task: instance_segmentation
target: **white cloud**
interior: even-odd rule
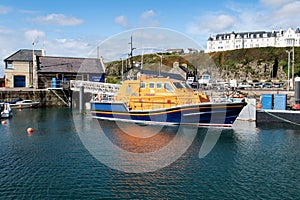
[[[127,19],[126,16],[117,16],[114,20],[114,22],[120,25],[125,28],[129,28],[130,26],[130,24]]]
[[[295,28],[299,27],[299,22],[300,14],[299,9],[300,11],[300,2],[298,1],[293,1],[288,2],[288,1],[283,4],[279,6],[272,8],[273,9],[265,8],[263,11],[263,15],[259,17],[260,21],[260,24],[270,28],[277,28],[277,29],[281,27],[286,29],[290,27]]]
[[[49,25],[49,24],[53,25],[68,26],[74,26],[79,25],[83,23],[83,20],[73,17],[67,16],[63,14],[57,14],[53,13],[55,14],[50,14],[46,16],[40,16],[33,19],[33,21],[39,24]]]
[[[156,14],[153,10],[149,10],[145,12],[141,15],[141,18],[145,18],[143,19],[148,18],[155,16]]]
[[[264,4],[263,5],[275,7],[280,6],[287,3],[294,1],[296,0],[260,0],[260,3]]]
[[[210,34],[212,34],[227,31],[233,28],[236,22],[235,18],[229,15],[223,14],[219,14],[211,13],[204,16],[202,16],[198,18],[196,22],[192,22],[187,25],[187,32],[196,35],[204,36],[209,37]]]
[[[86,40],[82,39],[64,38],[58,38],[60,39],[47,40],[45,44],[46,50],[47,55],[53,56],[82,57],[86,57],[87,55],[91,50],[94,46],[89,44]]]
[[[157,15],[153,10],[149,10],[141,14],[140,19],[137,26],[140,27],[157,27],[161,24],[160,23],[157,19],[153,18],[157,16]]]
[[[0,14],[5,14],[9,13],[12,9],[8,7],[5,6],[1,6],[0,4]]]
[[[300,1],[290,0],[260,0],[258,4],[254,3],[238,2],[230,2],[226,4],[227,11],[226,9],[221,12],[209,12],[203,13],[203,15],[199,16],[187,25],[187,32],[198,37],[201,40],[205,41],[211,35],[222,33],[227,33],[233,31],[237,32],[250,31],[270,31],[273,29],[277,30],[281,27],[285,29],[290,27],[295,28],[299,27],[300,9]]]
[[[300,2],[298,1],[296,2],[292,2],[284,5],[280,8],[274,12],[274,17],[279,18],[295,18],[300,16]]]
[[[29,41],[37,43],[37,41],[38,43],[40,39],[44,39],[45,37],[45,32],[39,30],[33,29],[35,30],[29,30],[24,32],[25,39]]]
[[[210,30],[215,31],[222,31],[232,27],[236,21],[232,16],[223,14],[222,15],[214,16],[210,17],[203,25],[210,29]]]

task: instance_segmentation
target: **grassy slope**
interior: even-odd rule
[[[180,56],[176,55],[163,55],[163,71],[168,71],[172,67],[174,62],[176,61],[180,63],[186,63],[191,70],[193,66],[203,68],[203,72],[208,69],[213,65],[217,66],[216,72],[217,70],[224,79],[226,67],[230,78],[235,78],[244,77],[244,79],[270,79],[270,75],[276,58],[278,61],[279,72],[277,80],[286,78],[288,62],[288,55],[286,51],[292,48],[280,48],[268,47],[266,48],[261,48],[243,49],[221,52],[216,52],[208,54],[184,55]],[[144,68],[156,70],[160,63],[160,58],[156,55],[144,55],[143,58]],[[120,77],[121,67],[121,61],[115,61],[113,62],[107,63],[107,73],[109,77]],[[300,73],[300,48],[295,48],[295,77]],[[141,56],[136,56],[132,59],[136,61],[141,61]],[[291,61],[292,59],[292,53],[291,55]]]

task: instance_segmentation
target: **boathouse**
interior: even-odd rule
[[[99,82],[105,82],[104,64],[102,63],[100,59],[92,58],[81,58],[61,57],[41,56],[37,56],[37,64],[38,88],[61,87],[68,85],[70,80],[79,80]]]
[[[21,49],[11,55],[5,59],[4,58],[5,66],[5,87],[10,88],[27,87],[33,87],[33,84],[36,72],[36,68],[34,67],[34,63],[33,61],[36,55],[37,56],[42,56],[44,51],[40,50],[35,50]]]
[[[105,69],[103,63],[100,58],[87,58],[65,57],[59,57],[45,56],[43,50],[35,50],[21,49],[5,59],[4,58],[5,66],[5,88],[33,88],[40,89],[58,87],[68,86],[70,80],[84,80],[89,81],[104,82]]]

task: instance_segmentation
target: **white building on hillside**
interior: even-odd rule
[[[232,50],[239,49],[247,48],[270,47],[281,47],[296,46],[300,46],[300,30],[298,27],[295,32],[292,28],[285,31],[283,30],[267,32],[266,31],[250,32],[246,32],[236,33],[234,32],[230,33],[218,34],[210,37],[207,41],[207,48],[206,52],[212,52]]]

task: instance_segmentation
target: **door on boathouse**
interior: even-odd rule
[[[25,76],[14,76],[14,87],[25,87],[26,83],[25,80]]]

